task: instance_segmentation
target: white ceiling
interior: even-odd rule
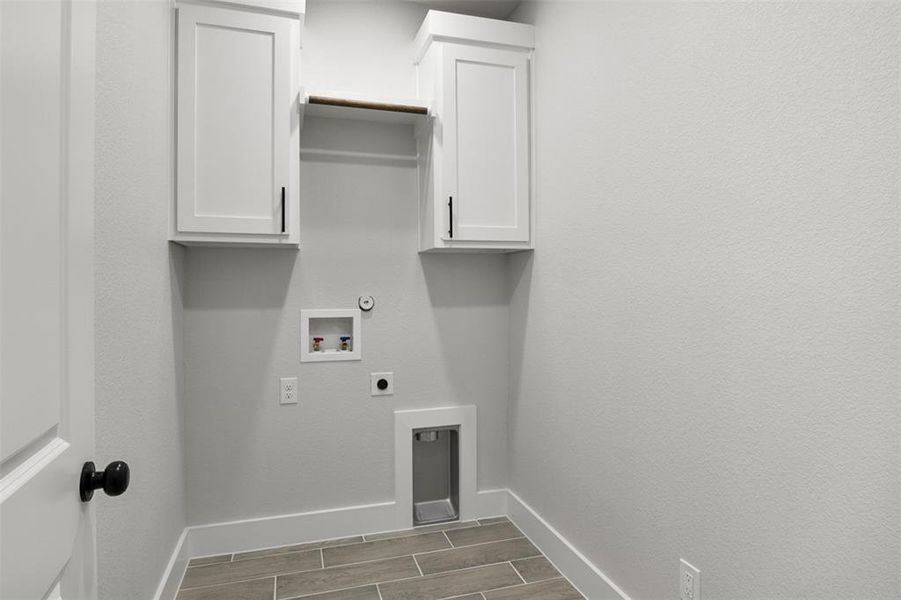
[[[431,9],[441,10],[477,16],[499,19],[506,19],[520,3],[520,0],[409,0],[425,6]]]

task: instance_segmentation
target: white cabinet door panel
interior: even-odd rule
[[[444,48],[444,80],[446,114],[443,123],[446,160],[444,164],[447,200],[453,197],[452,228],[449,223],[444,239],[458,241],[528,241],[530,224],[529,209],[529,152],[528,57],[525,53],[485,48],[446,44]]]
[[[289,187],[291,112],[294,102],[291,89],[291,22],[285,18],[209,7],[181,6],[178,18],[178,173],[177,230],[183,232],[261,234],[281,235],[283,231],[283,188]]]

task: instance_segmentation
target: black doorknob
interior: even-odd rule
[[[94,490],[102,488],[105,493],[110,496],[119,496],[127,490],[130,479],[130,471],[128,465],[122,461],[113,461],[102,471],[96,471],[94,462],[86,462],[83,466],[80,481],[80,497],[83,502],[91,501]]]

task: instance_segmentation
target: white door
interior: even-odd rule
[[[0,185],[0,394],[0,597],[4,600],[38,600],[48,597],[80,600],[95,597],[94,514],[79,498],[80,470],[93,454],[93,280],[94,58],[95,4],[84,0],[1,0],[0,5]]]
[[[440,200],[448,203],[448,226],[443,239],[461,241],[528,241],[530,224],[529,209],[529,146],[528,57],[525,53],[445,43],[443,57],[445,118],[442,122],[445,148],[445,197]]]
[[[179,232],[190,232],[287,235],[287,200],[289,196],[291,112],[296,103],[291,96],[291,19],[228,9],[186,5],[178,8],[178,59],[177,228]]]

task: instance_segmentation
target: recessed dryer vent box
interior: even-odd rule
[[[361,311],[357,309],[303,309],[301,313],[301,362],[313,362],[361,360]]]

